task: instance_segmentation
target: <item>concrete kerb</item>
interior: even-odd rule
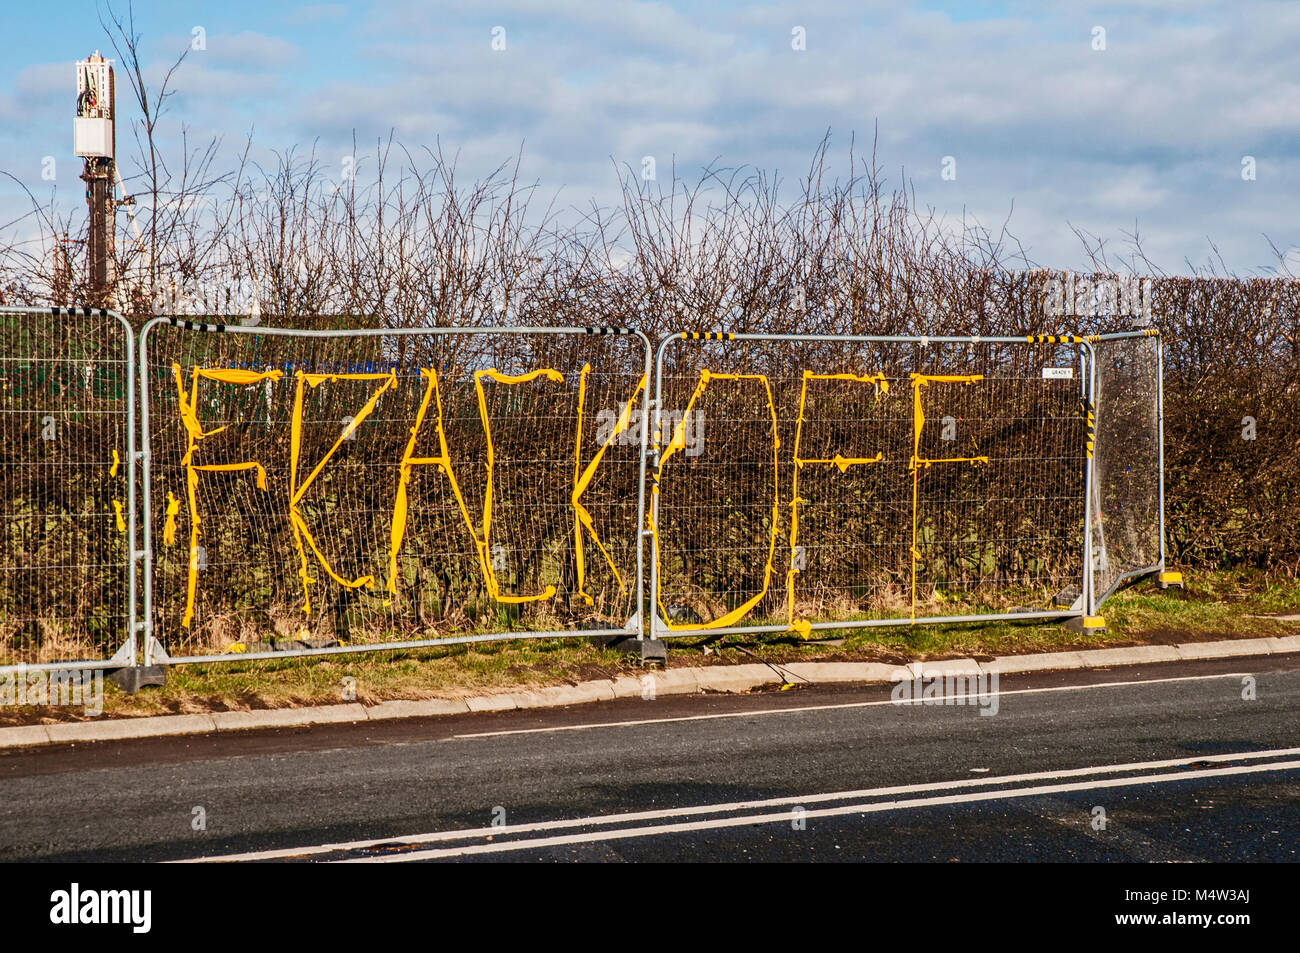
[[[879,663],[823,662],[798,662],[779,666],[792,676],[791,681],[814,683],[858,683],[887,682],[909,677],[902,666]]]
[[[1078,669],[1088,667],[1087,652],[1059,652],[1057,653],[1043,653],[1032,655],[998,657],[990,661],[980,662],[980,668],[987,674],[1010,674],[1045,671]]]
[[[624,698],[696,693],[706,691],[739,693],[777,684],[884,683],[920,677],[1018,673],[1118,666],[1156,662],[1300,653],[1300,636],[1291,636],[1170,645],[1142,646],[1000,657],[987,661],[964,659],[912,662],[905,666],[868,662],[804,662],[768,665],[760,664],[674,669],[532,690],[480,695],[460,699],[392,700],[366,707],[358,702],[291,709],[271,709],[115,719],[0,728],[0,748],[249,730],[263,728],[380,721],[402,718],[573,705]]]
[[[1086,659],[1087,667],[1106,667],[1112,665],[1124,665],[1171,661],[1180,661],[1181,657],[1177,647],[1168,645],[1146,645],[1130,647],[1107,649],[1089,650],[1079,653]],[[1249,651],[1242,654],[1257,654]]]
[[[790,680],[778,673],[782,666],[771,666],[760,664],[714,666],[694,669],[698,689],[702,691],[729,692],[744,692],[763,685],[778,685]]]
[[[355,702],[347,704],[278,709],[231,711],[213,713],[211,717],[218,731],[230,731],[264,727],[290,727],[313,724],[343,723],[369,720],[365,707]]]
[[[89,722],[77,722],[45,725],[51,743],[82,742],[108,740],[121,740],[159,736],[214,732],[217,728],[213,716],[205,714],[179,715],[117,719]]]
[[[974,676],[985,674],[985,670],[973,659],[952,659],[954,660],[917,661],[907,664],[906,669],[911,678],[940,678]],[[896,680],[898,676],[892,676],[890,680]]]
[[[572,685],[547,687],[534,691],[515,693],[520,708],[561,706],[613,700],[615,696],[611,680],[597,680]]]
[[[519,707],[517,700],[513,693],[498,693],[494,694],[470,697],[465,700],[470,712],[484,712],[513,710]]]
[[[1272,654],[1270,640],[1266,638],[1257,639],[1181,644],[1176,647],[1180,658],[1186,660],[1234,657],[1244,653],[1255,654]]]
[[[0,747],[19,747],[45,745],[52,743],[46,725],[34,725],[32,726],[23,726],[0,729]]]
[[[471,710],[464,699],[447,699],[435,698],[420,700],[392,700],[379,703],[365,708],[366,715],[368,720],[382,721],[398,718],[467,713]]]

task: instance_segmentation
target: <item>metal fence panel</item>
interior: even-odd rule
[[[0,667],[99,668],[110,659],[134,663],[135,580],[131,541],[135,538],[134,475],[134,337],[125,319],[104,309],[26,308],[5,307],[0,309],[0,503],[4,530],[0,545]]]
[[[1155,330],[1124,334],[1098,335],[1092,345],[1096,355],[1096,429],[1092,515],[1090,526],[1096,602],[1098,606],[1124,581],[1164,569],[1163,530],[1163,433],[1162,342]]]
[[[686,332],[664,341],[659,350],[656,385],[657,434],[650,519],[654,540],[651,587],[658,633],[749,630],[778,631],[997,618],[1015,610],[1016,618],[1076,616],[1084,612],[1087,429],[1082,398],[1087,397],[1088,344],[1080,337],[954,338],[852,336],[777,336]]]
[[[144,328],[140,349],[149,578],[146,601],[149,658],[165,653],[172,661],[345,651],[550,635],[639,633],[643,448],[650,346],[644,335],[624,329],[492,328],[326,331],[223,326],[159,319]]]
[[[660,344],[649,428],[651,347],[642,334],[620,329],[494,328],[322,331],[235,327],[157,319],[141,333],[145,588],[146,662],[317,653],[565,634],[642,634],[641,614],[652,605],[655,633],[832,628],[931,621],[1088,615],[1123,581],[1163,568],[1161,342],[1152,332],[1082,337],[967,338],[679,334]],[[90,667],[135,661],[135,343],[126,321],[110,311],[3,308],[0,383],[6,529],[0,566],[0,666]],[[646,511],[646,441],[656,439],[650,513]],[[653,539],[653,559],[643,561],[641,528]]]

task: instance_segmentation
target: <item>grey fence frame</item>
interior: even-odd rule
[[[215,324],[161,316],[148,322],[140,332],[138,364],[140,379],[140,436],[144,462],[142,504],[145,516],[143,628],[145,665],[202,663],[382,651],[505,640],[569,637],[643,637],[640,607],[643,603],[644,553],[645,487],[648,429],[644,424],[649,412],[649,378],[652,366],[652,345],[643,332],[632,328],[536,327],[464,327],[380,328],[341,330],[315,330]],[[155,636],[153,608],[153,536],[162,529],[153,520],[150,449],[148,337],[151,330],[164,324],[198,332],[315,339],[326,338],[423,337],[471,335],[617,335],[637,338],[644,348],[644,372],[647,384],[642,393],[642,420],[639,462],[636,549],[636,610],[624,629],[591,629],[541,632],[519,631],[316,648],[299,648],[282,651],[170,657]]]
[[[50,671],[103,669],[123,665],[135,665],[138,654],[138,635],[141,629],[138,611],[138,563],[145,559],[145,552],[136,545],[138,539],[136,485],[136,466],[139,455],[136,439],[136,425],[135,336],[129,322],[120,314],[110,309],[54,306],[46,307],[1,306],[0,313],[43,316],[52,320],[96,317],[113,319],[121,326],[123,333],[123,365],[125,369],[126,389],[125,406],[127,450],[127,554],[125,578],[127,589],[127,629],[122,647],[109,659],[95,660],[73,659],[50,663],[0,665],[0,672],[21,671]]]
[[[673,342],[696,340],[820,342],[827,343],[959,344],[1005,344],[1029,346],[1034,343],[1074,344],[1079,350],[1081,398],[1092,402],[1096,392],[1096,364],[1092,341],[1150,336],[1144,331],[1099,335],[941,336],[859,335],[792,335],[683,331],[662,339],[656,353],[652,431],[655,436],[651,466],[658,473],[663,405],[662,386],[666,351]],[[816,622],[809,623],[810,630],[825,630],[1038,619],[1071,619],[1092,617],[1119,583],[1097,599],[1095,594],[1091,525],[1095,460],[1089,452],[1084,475],[1084,521],[1080,528],[1083,563],[1081,607],[1049,611],[977,614],[915,618]],[[652,539],[649,603],[651,638],[749,633],[775,633],[789,631],[789,625],[775,624],[670,629],[659,614],[658,537]],[[1164,569],[1163,436],[1162,365],[1157,361],[1160,437],[1160,565],[1125,573],[1121,581]],[[658,494],[651,495],[651,517],[658,526]]]

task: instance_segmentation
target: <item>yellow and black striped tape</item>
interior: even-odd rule
[[[1077,335],[1046,335],[1042,334],[1034,335],[1026,335],[1026,339],[1028,343],[1076,344],[1085,342],[1085,338]]]
[[[1036,334],[1026,335],[1026,342],[1031,343],[1053,343],[1066,344],[1093,343],[1100,340],[1100,335],[1094,334],[1085,336],[1065,334],[1052,335]],[[1157,329],[1143,329],[1142,334],[1147,337],[1158,336],[1161,332]]]
[[[1091,400],[1085,399],[1081,401],[1081,405],[1086,421],[1086,450],[1088,459],[1092,459],[1094,454],[1095,436],[1095,406]]]
[[[727,332],[681,332],[682,339],[691,340],[734,340],[735,334]]]

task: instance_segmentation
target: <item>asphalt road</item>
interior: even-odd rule
[[[314,861],[431,860],[558,861],[714,860],[955,861],[1040,860],[1300,861],[1300,655],[1002,677],[995,715],[981,715],[981,705],[895,705],[889,687],[815,688],[741,696],[672,696],[573,707],[185,738],[61,746],[0,753],[0,858],[7,860],[170,860],[231,857]],[[1253,679],[1254,699],[1243,698],[1247,674]]]

